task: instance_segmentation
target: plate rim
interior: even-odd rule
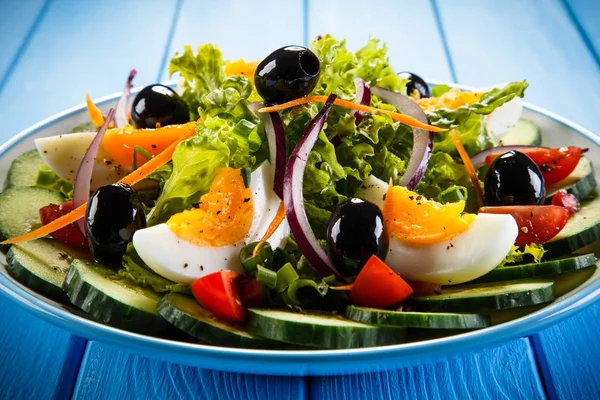
[[[315,350],[268,350],[246,349],[212,346],[176,341],[129,332],[73,314],[50,300],[33,292],[6,274],[0,274],[0,292],[25,310],[72,333],[80,334],[88,339],[121,346],[126,349],[151,358],[226,371],[295,376],[358,373],[370,372],[393,367],[404,367],[458,356],[463,351],[471,352],[532,334],[590,306],[600,296],[600,278],[568,297],[535,312],[514,320],[484,329],[438,339],[412,343],[357,349]],[[86,105],[80,104],[53,115],[27,128],[0,145],[0,158],[11,149],[39,131],[84,110]],[[600,137],[578,124],[543,108],[524,102],[525,108],[548,118],[572,130],[600,147]],[[122,93],[118,92],[95,99],[95,103],[101,106],[117,99]],[[432,84],[442,84],[467,90],[474,90],[470,86],[427,80]],[[378,365],[355,365],[357,361],[376,360]],[[162,84],[174,86],[175,81],[167,81]]]

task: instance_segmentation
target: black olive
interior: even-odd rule
[[[186,123],[190,121],[189,111],[188,107],[181,97],[172,89],[166,86],[158,84],[154,84],[146,87],[139,92],[135,98],[132,105],[131,115],[136,128],[149,128],[154,129],[158,125],[163,126]]]
[[[86,231],[90,250],[95,259],[108,264],[120,266],[122,257],[126,250],[127,244],[131,241],[135,231],[146,227],[146,221],[140,201],[135,191],[125,184],[114,184],[98,188],[88,201],[86,216]]]
[[[398,75],[402,78],[410,80],[406,85],[407,93],[410,96],[416,89],[421,99],[422,98],[426,98],[431,97],[431,92],[429,87],[425,81],[419,76],[413,73],[409,72],[400,72]]]
[[[255,84],[258,94],[268,103],[283,103],[309,94],[316,85],[320,71],[320,64],[318,59],[314,53],[308,49],[300,46],[287,46],[276,50],[264,59],[258,66],[255,73]]]
[[[495,159],[490,166],[484,181],[485,201],[486,205],[490,206],[513,205],[538,205],[544,203],[546,192],[542,175],[537,165],[526,155],[517,151],[509,151]]]
[[[334,212],[329,222],[327,233],[328,252],[333,264],[344,277],[351,277],[356,276],[371,256],[375,254],[383,261],[387,255],[389,246],[389,238],[382,213],[377,205],[359,198],[352,198],[340,204]]]

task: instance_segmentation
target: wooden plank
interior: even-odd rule
[[[526,94],[527,101],[558,113],[590,129],[600,132],[600,121],[594,111],[600,109],[600,75],[596,64],[559,0],[535,2],[513,0],[507,1],[479,1],[459,0],[455,1],[441,0],[438,7],[459,83],[479,86],[487,86],[507,81],[527,79],[530,84]]]
[[[0,365],[0,397],[7,399],[47,399],[54,398],[61,399],[69,397],[73,388],[80,362],[86,343],[84,339],[71,335],[64,331],[31,315],[18,307],[9,300],[0,295],[0,324],[3,328],[0,332],[0,353],[2,361]]]
[[[43,0],[22,1],[16,0],[0,1],[0,51],[2,55],[0,58],[0,92],[7,74],[20,52],[27,44],[39,21],[43,16],[47,2]]]
[[[597,368],[600,355],[599,335],[600,323],[600,305],[595,305],[565,321],[555,326],[540,332],[536,342],[536,352],[543,354],[541,365],[543,374],[550,377],[547,386],[551,385],[550,389],[554,395],[552,398],[565,399],[586,399],[597,398],[600,391],[600,379]]]
[[[131,354],[117,348],[95,342],[90,342],[82,366],[73,397],[75,399],[136,399],[145,400],[150,398],[163,399],[255,399],[259,400],[272,399],[305,399],[307,391],[305,380],[291,377],[259,376],[212,371],[158,361]]]
[[[475,85],[485,85],[509,80],[526,78],[531,84],[526,96],[527,101],[546,107],[600,133],[600,122],[596,117],[600,101],[600,76],[594,54],[590,50],[561,1],[533,2],[506,1],[502,2],[488,1],[440,1],[441,16],[458,77],[460,82]],[[549,398],[579,399],[586,398],[596,398],[600,392],[600,381],[595,370],[600,352],[598,340],[600,306],[596,305],[532,338]],[[591,22],[597,13],[597,2],[568,1],[593,41],[598,41],[598,30]],[[455,23],[467,15],[478,15],[466,24]],[[484,31],[488,34],[472,34]]]
[[[193,398],[204,397],[212,399],[244,398],[301,399],[305,397],[305,380],[301,378],[281,378],[217,372],[161,362],[130,354],[123,350],[97,343],[90,343],[80,373],[74,397],[83,399],[94,398]],[[167,79],[168,60],[176,50],[182,50],[184,45],[189,44],[194,47],[209,41],[219,45],[223,51],[226,58],[235,59],[242,57],[249,59],[261,58],[276,48],[291,43],[302,43],[302,19],[273,18],[273,15],[301,15],[303,3],[299,0],[285,3],[272,0],[262,0],[253,2],[222,1],[209,5],[203,2],[184,2],[181,6],[163,66],[162,79]],[[270,12],[255,13],[256,9]]]
[[[354,50],[364,46],[370,36],[386,42],[389,50],[390,63],[399,71],[410,71],[416,73],[426,79],[451,80],[451,76],[440,35],[430,2],[424,1],[416,2],[409,0],[383,0],[367,3],[358,0],[321,2],[309,0],[308,15],[308,36],[309,40],[326,33],[331,33],[334,37],[347,40],[348,48]]]
[[[334,377],[312,378],[310,386],[310,398],[317,400],[322,399],[424,399],[469,399],[473,398],[498,399],[545,399],[544,394],[533,359],[533,355],[527,339],[518,339],[504,345],[454,359],[412,368],[407,368],[379,373]]]
[[[232,0],[222,0],[217,3],[197,2],[189,1],[183,3],[179,19],[168,54],[170,56],[182,51],[185,45],[190,45],[194,49],[198,46],[207,42],[214,43],[220,47],[226,59],[235,60],[241,58],[248,60],[261,59],[265,57],[277,48],[290,44],[303,44],[303,24],[302,20],[303,4],[302,0],[287,1],[283,2],[275,0],[257,0],[249,2],[243,2]],[[163,72],[163,79],[168,79],[168,62]]]
[[[574,24],[579,30],[582,37],[595,57],[596,62],[600,62],[600,26],[598,23],[598,16],[600,16],[600,3],[596,0],[562,0],[569,15],[573,20]]]
[[[7,35],[0,33],[0,44],[9,52],[12,47],[24,49],[0,95],[0,107],[2,111],[0,140],[4,141],[22,129],[44,118],[83,101],[86,90],[93,96],[101,96],[121,89],[129,69],[136,66],[139,70],[138,84],[153,82],[157,74],[164,49],[169,25],[148,25],[158,15],[168,17],[174,10],[174,1],[152,4],[142,1],[122,3],[118,1],[96,2],[81,2],[58,0],[51,3],[34,31],[30,32],[28,43],[9,46]],[[73,388],[86,342],[32,316],[4,298],[0,298],[0,326],[7,327],[0,332],[0,353],[3,361],[0,365],[0,397],[25,399],[68,398]],[[34,21],[38,12],[33,10],[34,2],[30,3],[28,12],[23,2],[1,3],[9,9],[0,13],[0,21],[12,21],[25,27],[29,18]],[[15,29],[15,40],[22,40],[23,33]],[[0,22],[0,32],[7,28]],[[19,15],[19,10],[29,15]],[[133,14],[139,18],[130,19]]]
[[[67,108],[83,102],[86,90],[94,98],[122,90],[130,69],[135,68],[139,71],[134,84],[141,86],[155,82],[160,68],[176,3],[172,0],[160,2],[148,2],[141,0],[123,2],[116,0],[97,2],[81,2],[69,0],[58,0],[52,2],[38,28],[0,94],[0,108],[2,112],[2,133],[0,139],[4,140],[30,125]]]

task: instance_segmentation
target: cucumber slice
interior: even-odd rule
[[[9,238],[18,236],[26,233],[41,226],[39,214],[39,209],[50,204],[60,204],[65,201],[64,197],[58,192],[52,191],[45,189],[33,187],[14,187],[0,193],[0,240],[4,240]]]
[[[71,264],[63,285],[71,303],[85,311],[95,318],[107,324],[123,329],[145,334],[164,335],[171,329],[169,323],[158,314],[156,307],[161,298],[156,292],[136,285],[129,281],[118,276],[114,270],[92,261],[75,259]]]
[[[280,347],[280,343],[274,342],[252,335],[239,326],[218,319],[205,309],[192,297],[174,293],[169,293],[158,304],[157,309],[158,313],[169,322],[186,333],[208,344],[232,347],[272,349]]]
[[[593,275],[596,270],[596,265],[591,268],[587,268],[580,270],[574,271],[567,273],[558,275],[551,277],[554,281],[554,288],[556,297],[561,296],[569,292],[578,287],[589,279]]]
[[[544,244],[548,257],[556,257],[570,253],[600,239],[600,196],[589,201],[582,202],[580,211],[570,217],[564,228],[553,238]]]
[[[485,275],[469,283],[475,283],[496,282],[538,277],[561,274],[594,266],[597,260],[593,253],[587,254],[575,255],[539,263],[530,263],[521,265],[500,267],[496,268]]]
[[[29,186],[35,186],[40,168],[45,165],[45,164],[37,149],[34,149],[23,153],[12,161],[11,165],[8,171],[5,186],[6,189],[14,187]]]
[[[490,319],[486,315],[472,314],[442,313],[404,312],[384,310],[364,307],[351,306],[347,306],[344,316],[349,319],[360,322],[379,325],[400,326],[405,326],[411,328],[441,329],[444,330],[449,329],[453,330],[458,329],[473,329],[484,328],[490,325]]]
[[[274,340],[297,345],[324,348],[358,348],[396,344],[405,342],[406,337],[406,328],[370,325],[349,320],[337,315],[321,312],[304,312],[300,313],[277,309],[248,309],[248,323],[247,328],[250,333]]]
[[[520,119],[517,124],[500,139],[499,145],[524,145],[541,146],[541,134],[540,129],[534,122],[524,119]]]
[[[582,157],[574,171],[565,179],[547,188],[547,198],[546,202],[550,204],[554,195],[555,195],[558,190],[563,189],[572,194],[580,201],[584,199],[593,192],[597,184],[596,181],[592,162],[587,157]]]
[[[513,320],[528,315],[541,309],[546,305],[542,304],[540,305],[526,306],[522,307],[500,310],[491,311],[487,313],[490,317],[493,326]]]
[[[7,255],[7,270],[15,279],[37,292],[60,302],[69,303],[69,299],[62,288],[62,284],[67,274],[71,261],[76,257],[82,255],[83,251],[69,247],[54,240],[48,239],[40,239],[32,241],[16,244],[11,247]]]
[[[493,284],[470,284],[445,287],[442,294],[433,296],[413,297],[411,303],[413,309],[421,311],[450,312],[481,312],[540,304],[554,301],[553,280],[523,280],[521,281],[501,282]]]

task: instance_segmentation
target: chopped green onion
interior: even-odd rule
[[[258,264],[256,272],[256,277],[257,281],[263,284],[271,289],[275,289],[277,285],[277,273]]]
[[[276,291],[280,293],[284,292],[292,282],[296,281],[299,277],[296,271],[291,263],[286,263],[282,268],[277,271],[277,278]]]
[[[273,256],[273,252],[271,247],[268,242],[264,243],[259,250],[255,256],[252,256],[253,251],[256,246],[259,242],[254,242],[245,246],[240,250],[239,257],[240,262],[243,266],[244,270],[247,274],[254,274],[259,264],[268,268],[271,264]]]
[[[463,186],[456,185],[448,188],[438,195],[438,202],[442,203],[442,204],[461,201],[462,200],[466,202],[468,197],[468,190]]]
[[[294,305],[301,305],[302,303],[298,296],[298,291],[303,288],[309,287],[314,289],[318,294],[321,298],[324,294],[314,280],[308,279],[298,279],[291,283],[287,291],[287,295]]]

